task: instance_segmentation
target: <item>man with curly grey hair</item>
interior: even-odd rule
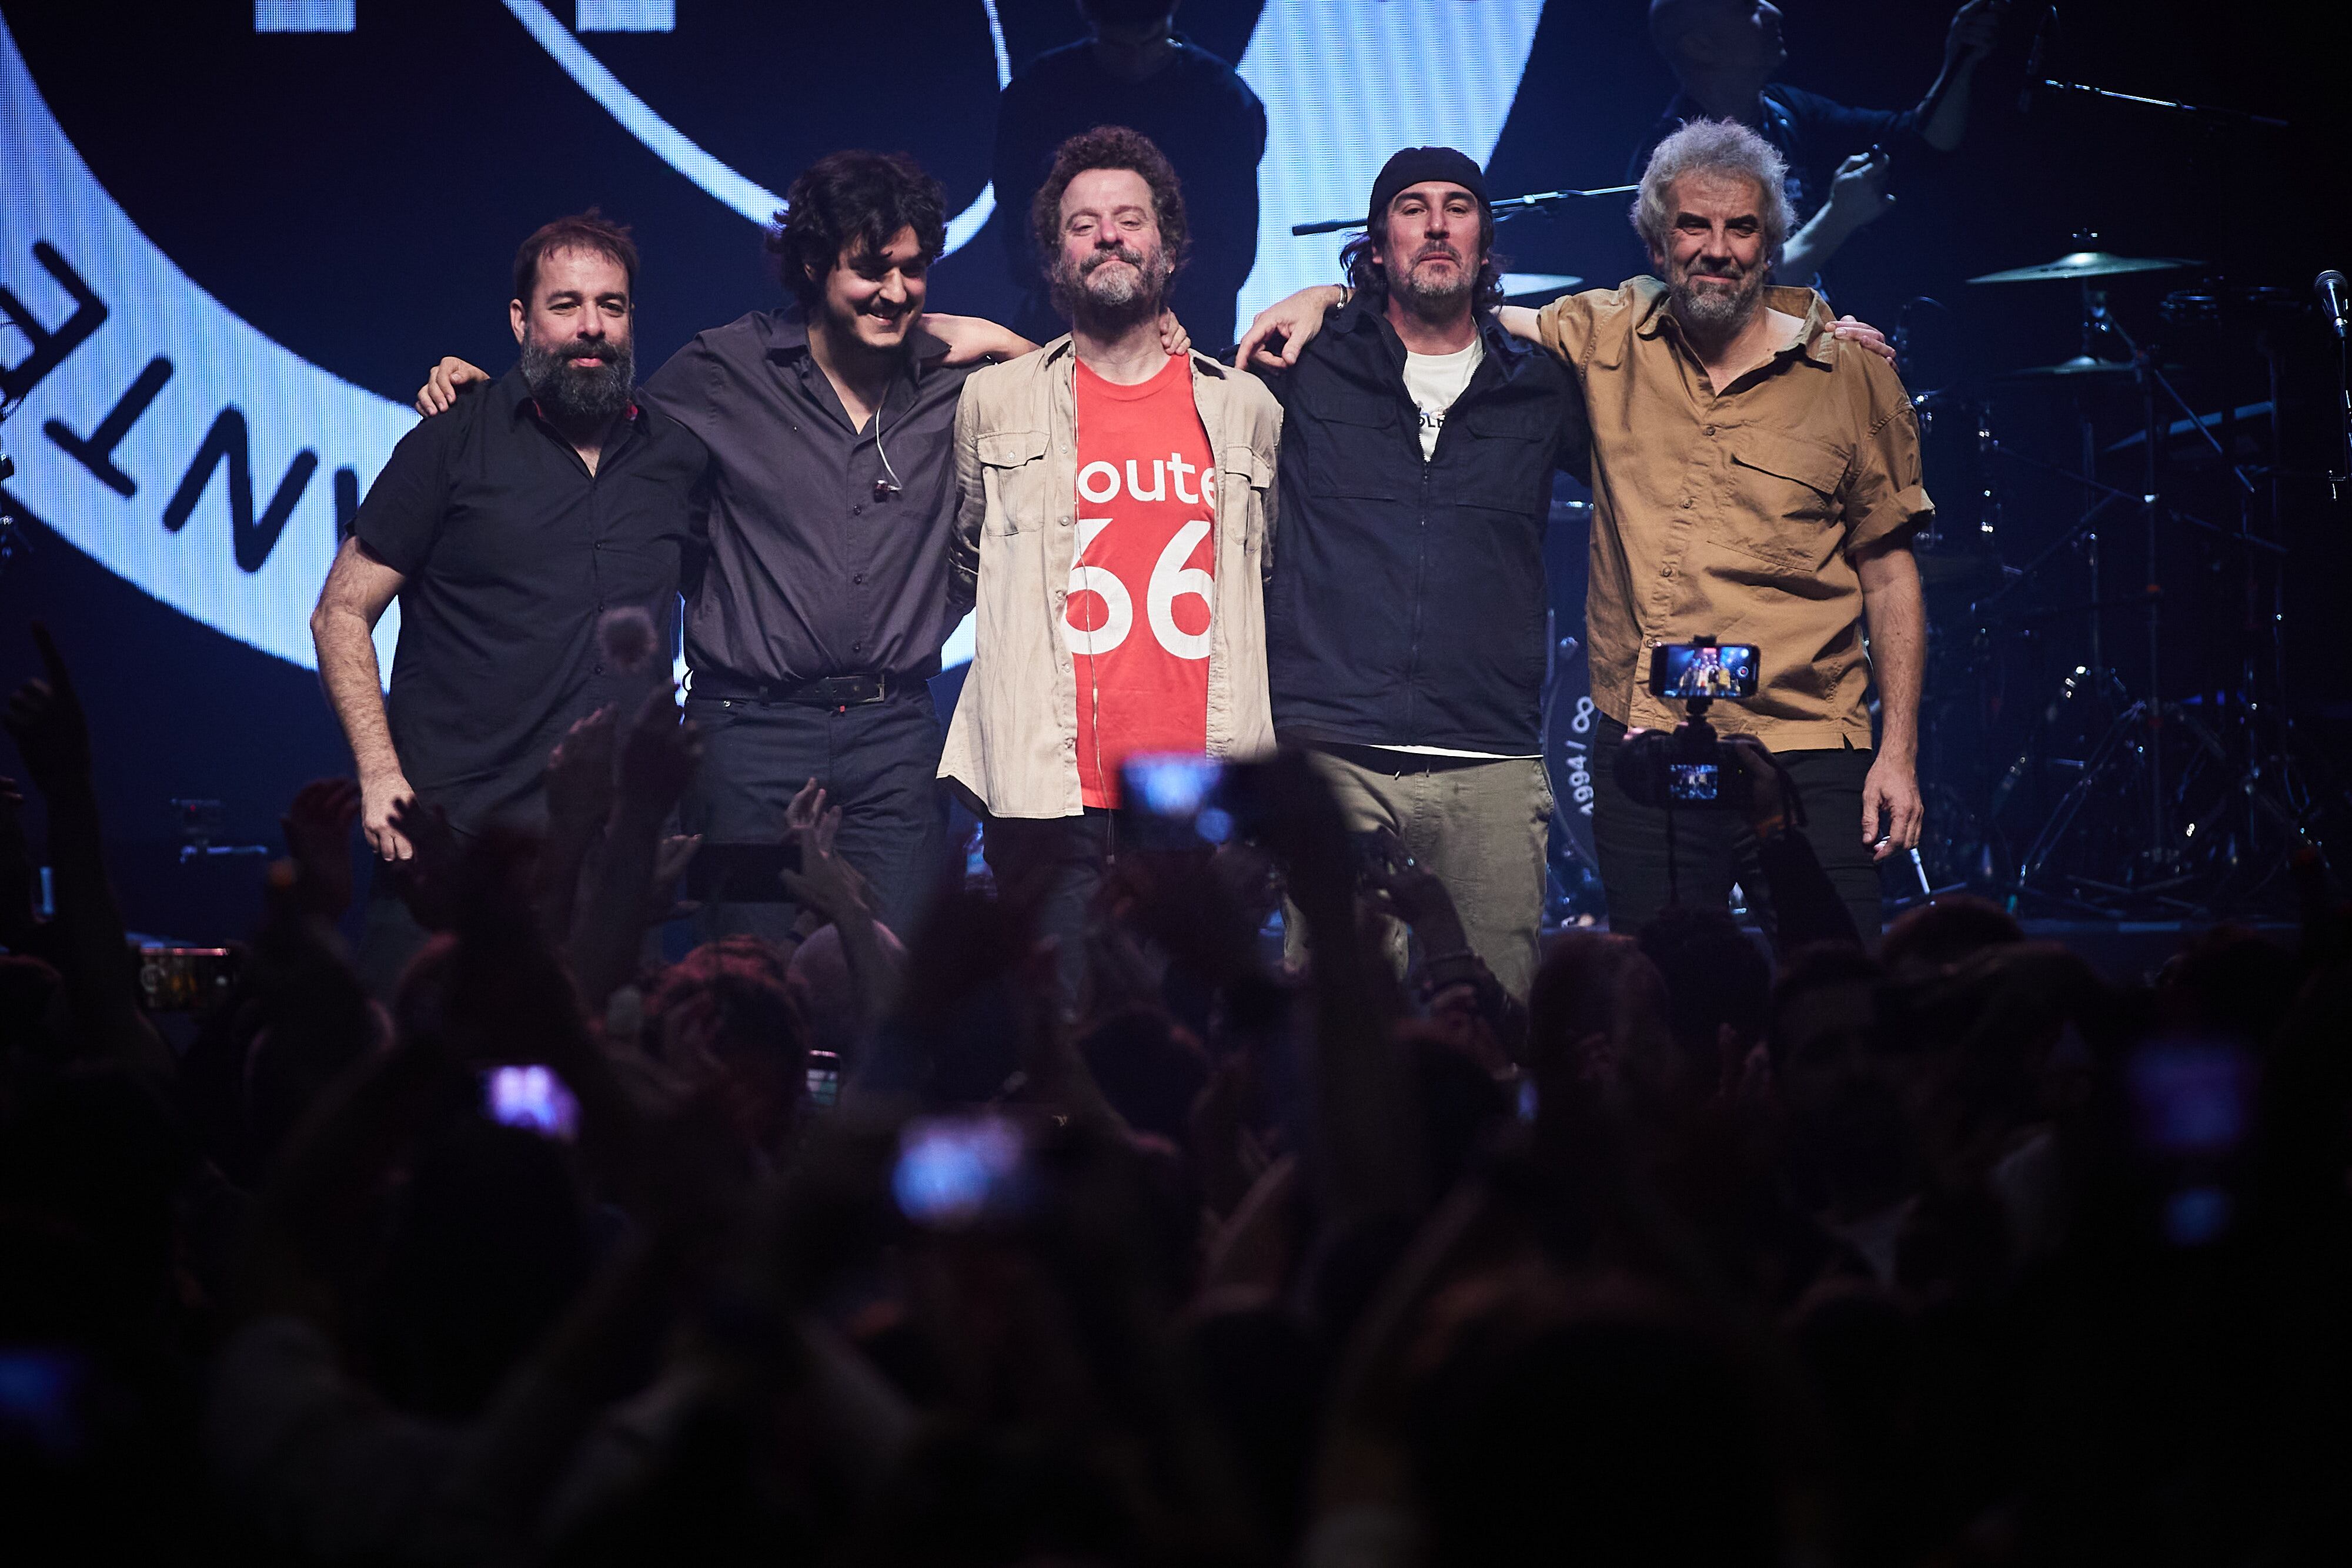
[[[1759,693],[1709,716],[1723,732],[1754,734],[1790,772],[1807,809],[1802,832],[1869,943],[1881,928],[1876,862],[1916,844],[1922,811],[1915,768],[1926,616],[1909,537],[1929,513],[1914,413],[1900,381],[1885,361],[1837,340],[1827,306],[1812,290],[1768,284],[1792,223],[1780,154],[1756,132],[1730,121],[1697,120],[1663,139],[1645,169],[1632,214],[1657,274],[1505,316],[1511,330],[1536,338],[1578,373],[1593,428],[1593,528],[1587,627],[1595,700],[1602,718],[1596,738],[1594,831],[1613,925],[1630,929],[1674,901],[1719,905],[1734,881],[1759,889],[1754,834],[1725,815],[1683,812],[1670,852],[1666,815],[1617,788],[1613,756],[1629,727],[1670,727],[1681,718],[1642,683],[1646,648],[1706,633],[1761,647]]]

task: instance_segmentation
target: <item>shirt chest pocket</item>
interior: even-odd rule
[[[1817,570],[1834,549],[1843,514],[1841,493],[1851,455],[1832,444],[1803,437],[1750,431],[1735,437],[1730,445],[1732,504],[1726,508],[1725,544],[1778,565]]]
[[[1400,412],[1393,402],[1359,393],[1325,390],[1302,400],[1302,410],[1317,425],[1310,445],[1309,481],[1314,493],[1333,497],[1394,498],[1408,492],[1417,479],[1402,476],[1397,469],[1410,458],[1417,468],[1418,447],[1409,445],[1399,431]]]
[[[984,528],[987,532],[1004,535],[1035,531],[1044,526],[1050,509],[1046,481],[1048,437],[1045,430],[982,433],[978,438],[977,452],[986,499]]]
[[[1244,514],[1244,547],[1253,553],[1263,549],[1266,511],[1266,494],[1276,473],[1274,460],[1246,444],[1234,444],[1223,446],[1219,454],[1220,517],[1231,517],[1230,506],[1238,506]]]
[[[1543,407],[1518,404],[1467,409],[1449,423],[1448,462],[1455,499],[1463,504],[1524,514],[1548,506],[1551,441],[1558,428],[1556,412]]]

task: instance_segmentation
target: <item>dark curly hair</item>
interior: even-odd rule
[[[627,226],[612,223],[593,207],[583,214],[557,219],[541,226],[521,244],[514,263],[514,298],[530,306],[540,264],[545,256],[563,250],[579,250],[604,256],[624,269],[632,300],[640,258]]]
[[[1375,259],[1374,251],[1381,242],[1370,232],[1353,236],[1343,246],[1339,258],[1342,271],[1351,287],[1370,294],[1374,299],[1384,303],[1390,284],[1385,268]],[[1495,225],[1491,211],[1482,206],[1480,231],[1481,257],[1475,282],[1474,308],[1486,311],[1499,306],[1505,298],[1501,279],[1504,259],[1493,250]]]
[[[1150,139],[1130,129],[1118,126],[1098,126],[1065,141],[1057,150],[1051,170],[1031,203],[1032,232],[1041,263],[1050,277],[1060,246],[1060,203],[1070,183],[1079,174],[1095,169],[1128,170],[1141,175],[1150,189],[1163,250],[1173,270],[1181,268],[1189,252],[1190,240],[1180,181],[1168,159]]]
[[[766,244],[784,287],[806,308],[822,298],[824,279],[845,253],[879,252],[903,229],[912,228],[925,266],[941,255],[947,240],[944,187],[907,155],[853,150],[831,153],[806,168],[786,192],[787,207],[777,213]]]

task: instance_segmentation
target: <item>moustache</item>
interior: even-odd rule
[[[1146,259],[1140,252],[1121,244],[1099,249],[1090,254],[1079,263],[1078,270],[1081,277],[1086,277],[1112,260],[1121,260],[1141,271],[1145,267]]]
[[[557,350],[557,358],[568,361],[590,358],[611,363],[618,358],[618,350],[609,340],[581,338]]]
[[[1416,266],[1420,261],[1442,256],[1451,261],[1458,267],[1464,265],[1460,253],[1451,246],[1441,243],[1425,247],[1414,257]]]

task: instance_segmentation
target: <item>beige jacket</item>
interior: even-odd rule
[[[1076,750],[1077,695],[1073,658],[1059,632],[1076,551],[1075,350],[1066,334],[1030,355],[972,374],[962,391],[954,446],[961,507],[951,547],[957,595],[977,605],[976,651],[950,728],[940,771],[996,816],[1044,819],[1081,815],[1083,809]],[[1281,417],[1278,402],[1258,379],[1196,354],[1191,358],[1196,405],[1218,465],[1207,702],[1207,752],[1213,757],[1247,757],[1273,750],[1263,602],[1276,520],[1275,473]]]

